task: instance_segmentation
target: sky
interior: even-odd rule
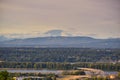
[[[0,35],[7,36],[5,37],[18,38],[36,37],[51,36],[88,36],[96,38],[120,38],[120,0],[0,0]]]

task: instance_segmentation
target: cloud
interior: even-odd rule
[[[73,35],[68,32],[62,30],[56,29],[52,29],[54,30],[49,30],[43,33],[42,33],[38,31],[34,31],[30,33],[10,33],[2,35],[3,36],[7,37],[8,38],[22,38],[20,39],[28,38],[41,37],[51,37],[64,36],[71,36]]]
[[[9,38],[21,38],[22,39],[27,38],[31,36],[30,34],[24,34],[20,33],[22,34],[18,33],[20,34],[16,33],[12,33],[14,34],[6,34],[5,36]]]
[[[80,36],[82,32],[83,35],[92,34],[97,34],[95,35],[91,35],[94,36],[98,35],[102,38],[109,37],[120,37],[120,35],[118,35],[120,31],[120,16],[120,8],[119,3],[120,5],[120,0],[1,0],[0,3],[0,12],[1,10],[0,17],[0,32],[3,33],[8,33],[12,34],[13,33],[18,33],[16,34],[22,33],[24,35],[28,33],[29,33],[33,36],[39,35],[37,33],[33,33],[31,32],[36,31],[40,32],[39,36],[54,35],[54,36],[67,35],[71,34],[74,35]],[[47,34],[42,34],[50,30],[57,30],[63,30],[63,32],[60,32],[58,31],[57,34],[51,34],[54,32]],[[69,32],[70,33],[65,33],[65,32]],[[112,33],[109,32],[113,31],[112,32]]]

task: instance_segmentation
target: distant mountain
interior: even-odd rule
[[[3,36],[0,36],[0,42],[5,41],[12,40],[8,38]]]
[[[58,37],[39,37],[33,38],[21,39],[17,39],[6,41],[0,42],[0,47],[72,47],[87,48],[120,48],[120,38],[103,39],[96,39],[89,37],[83,37],[85,36],[81,37],[82,36],[76,37],[64,37],[60,36]]]

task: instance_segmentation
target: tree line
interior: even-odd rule
[[[0,47],[0,61],[13,62],[116,62],[120,60],[120,49],[101,49],[85,48],[29,48],[31,47],[27,48],[19,48],[15,47],[11,48],[11,47],[6,48],[4,47]]]
[[[91,63],[85,62],[87,63],[82,62],[76,63],[70,63],[66,62],[62,63],[58,62],[35,62],[37,63],[31,62],[0,62],[0,68],[20,68],[35,69],[47,69],[62,70],[68,70],[75,69],[79,67],[80,69],[80,67],[83,68],[90,68],[99,69],[107,71],[120,71],[120,63]]]
[[[26,76],[24,77],[35,76],[42,77],[42,78],[38,80],[56,80],[57,75],[51,73],[47,74],[37,73],[10,73],[6,71],[0,71],[0,80],[16,80],[15,77],[19,77]],[[37,80],[39,79],[31,78],[25,78],[22,80]]]

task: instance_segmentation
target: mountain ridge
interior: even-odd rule
[[[50,36],[52,37],[37,37],[33,38],[19,39],[15,39],[7,41],[4,41],[0,42],[0,47],[37,47],[35,46],[40,47],[72,47],[87,48],[120,48],[120,38],[116,38],[102,39],[98,39],[90,37],[82,36],[69,37],[61,36],[54,37]]]

